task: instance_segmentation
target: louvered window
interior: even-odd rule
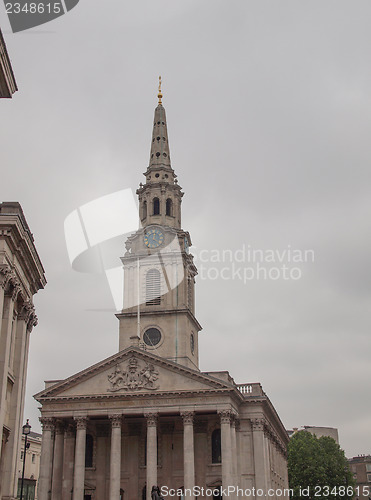
[[[154,198],[153,201],[153,215],[159,215],[160,213],[160,203],[159,198]]]
[[[171,216],[173,215],[172,210],[173,212],[172,207],[172,201],[169,197],[166,201],[166,214],[167,216]]]
[[[156,269],[151,269],[147,272],[146,279],[146,305],[159,305],[161,302],[161,279],[160,272]]]

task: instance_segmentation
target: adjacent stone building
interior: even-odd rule
[[[354,500],[370,500],[371,496],[371,455],[362,455],[348,459],[350,469],[354,476],[355,484],[356,482]]]
[[[45,389],[34,397],[41,403],[43,434],[38,500],[124,500],[149,499],[152,485],[181,490],[187,498],[206,498],[206,492],[196,492],[193,487],[214,489],[214,498],[220,498],[220,487],[238,487],[250,490],[250,498],[257,497],[253,489],[282,489],[288,487],[286,455],[287,433],[273,406],[259,383],[237,384],[228,372],[201,372],[199,366],[198,333],[202,329],[195,316],[195,279],[197,272],[190,250],[192,237],[181,226],[181,205],[183,193],[171,164],[165,110],[161,102],[161,91],[155,112],[149,165],[144,175],[145,181],[138,190],[141,227],[128,238],[122,260],[124,271],[124,308],[117,316],[119,323],[119,352],[108,358],[64,380],[45,382]],[[236,498],[231,490],[229,498]]]
[[[21,448],[18,464],[18,492],[17,497],[20,498],[23,464],[25,465],[23,487],[23,500],[37,500],[37,488],[40,466],[41,447],[42,435],[31,431],[27,438],[26,451],[26,456],[24,460],[24,453],[25,437],[22,433]]]
[[[11,64],[8,54],[3,36],[0,29],[0,98],[11,98],[14,93],[18,90]]]
[[[33,304],[33,295],[46,284],[43,267],[35,247],[33,236],[28,226],[20,204],[16,202],[5,202],[0,204],[0,311],[1,315],[0,334],[0,475],[0,500],[6,500],[15,498],[17,490],[18,472],[18,461],[20,453],[20,438],[22,431],[22,424],[30,334],[37,321]]]

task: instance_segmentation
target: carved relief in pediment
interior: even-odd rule
[[[159,374],[154,365],[150,363],[141,362],[133,355],[126,364],[123,363],[116,365],[112,373],[108,374],[108,380],[110,384],[108,391],[113,392],[122,390],[125,391],[130,391],[144,389],[157,390],[158,386],[155,382],[157,381]]]

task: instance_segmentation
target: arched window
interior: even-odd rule
[[[120,488],[120,500],[124,500],[124,490]]]
[[[159,305],[161,302],[161,277],[160,272],[156,269],[150,269],[146,275],[146,305]]]
[[[169,197],[166,201],[166,214],[167,216],[171,216],[174,214],[172,213],[173,211],[172,201]]]
[[[216,429],[212,432],[212,463],[221,463],[221,432],[220,428]]]
[[[85,467],[89,468],[93,467],[93,439],[92,435],[88,434],[86,436],[85,461]]]
[[[147,203],[145,200],[143,203],[143,210],[142,217],[144,220],[147,216]]]
[[[160,203],[159,198],[154,198],[153,201],[153,215],[159,215],[160,213]]]

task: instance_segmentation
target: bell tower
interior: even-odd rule
[[[161,77],[159,78],[158,105],[155,110],[149,164],[145,174],[145,184],[140,183],[137,193],[139,200],[139,211],[141,227],[127,239],[125,255],[121,258],[124,271],[124,302],[122,312],[116,315],[120,322],[119,351],[133,344],[138,344],[157,355],[195,369],[199,369],[198,354],[198,332],[202,329],[195,317],[194,288],[197,271],[190,253],[191,239],[189,233],[181,229],[181,205],[183,194],[171,165],[166,116],[165,110],[162,104]]]

